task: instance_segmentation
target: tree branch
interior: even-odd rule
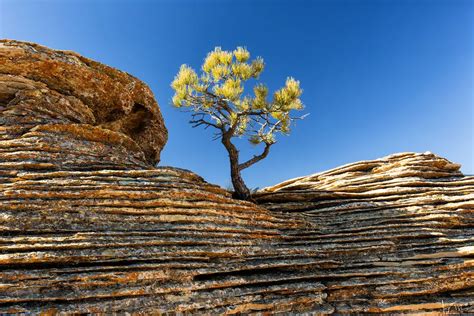
[[[252,158],[247,161],[243,163],[239,164],[239,170],[242,170],[247,168],[261,160],[267,157],[268,153],[269,155],[270,147],[275,143],[265,143],[265,147],[263,151],[260,155],[254,155],[253,158]]]
[[[216,124],[209,122],[203,119],[199,119],[195,120],[190,120],[189,123],[194,125],[192,125],[193,128],[197,127],[201,125],[206,125],[205,129],[206,128],[210,126],[211,126],[217,129],[221,130],[221,127]]]
[[[245,111],[244,111],[236,113],[238,117],[239,116],[259,116],[269,113],[266,111],[262,111],[264,110],[257,111],[247,110]]]

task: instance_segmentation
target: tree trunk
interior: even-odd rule
[[[223,145],[227,149],[229,157],[231,174],[231,179],[234,190],[233,197],[237,199],[244,200],[250,200],[250,191],[245,184],[245,183],[241,176],[241,171],[239,167],[239,152],[236,148],[231,142],[230,137],[223,135],[222,140]]]
[[[237,164],[230,156],[231,166],[231,176],[232,182],[234,189],[233,197],[237,199],[244,200],[249,200],[250,198],[250,191],[245,184],[241,176],[241,174]]]

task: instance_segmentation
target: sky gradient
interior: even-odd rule
[[[162,154],[161,164],[189,169],[203,176],[207,181],[225,186],[230,184],[228,160],[225,150],[219,141],[211,141],[212,132],[189,127],[189,113],[182,113],[171,106],[172,91],[170,84],[182,63],[186,63],[196,69],[200,67],[206,54],[216,46],[231,50],[238,46],[246,46],[253,56],[263,56],[267,66],[260,79],[273,91],[283,86],[287,75],[300,80],[303,91],[302,100],[309,116],[294,127],[290,137],[280,136],[266,159],[244,171],[243,175],[249,187],[263,187],[291,178],[321,171],[354,161],[378,158],[392,153],[408,151],[422,152],[430,151],[463,165],[462,171],[467,174],[474,174],[473,141],[474,1],[447,0],[299,1],[141,1],[137,0],[121,1],[40,1],[0,0],[0,37],[35,42],[56,49],[72,50],[88,57],[128,72],[146,82],[152,89],[161,108],[169,134],[169,140]],[[262,149],[240,142],[243,160]]]

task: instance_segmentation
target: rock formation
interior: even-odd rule
[[[17,126],[16,130],[10,130],[3,132],[20,134],[34,126],[45,125],[36,130],[41,133],[65,133],[68,129],[73,135],[81,134],[84,139],[110,138],[110,145],[119,144],[135,152],[138,147],[148,163],[156,163],[167,139],[167,132],[159,109],[151,91],[145,84],[130,75],[86,58],[72,52],[52,50],[36,44],[5,40],[0,40],[0,111],[6,107],[8,111],[3,110],[1,126]]]
[[[313,239],[318,248],[331,253],[333,259],[339,261],[340,265],[328,271],[333,279],[325,284],[328,301],[334,302],[337,312],[387,311],[392,312],[419,310],[474,311],[474,176],[466,177],[459,171],[460,166],[433,154],[401,153],[370,161],[357,162],[324,172],[287,181],[261,191],[255,198],[263,206],[271,211],[302,214],[319,228]]]
[[[229,193],[186,170],[168,167],[153,168],[168,135],[158,108],[147,85],[129,75],[72,53],[55,51],[30,43],[2,41],[0,45],[0,314],[27,313],[190,313],[194,314],[287,313],[404,312],[453,311],[474,312],[473,285],[473,210],[474,178],[461,176],[459,166],[431,154],[404,154],[350,165],[313,176],[292,180],[260,192],[256,198],[262,206],[231,199]]]

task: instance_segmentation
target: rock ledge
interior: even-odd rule
[[[84,124],[83,129],[88,130],[88,125],[118,133],[133,140],[143,152],[147,163],[153,164],[159,161],[160,153],[167,140],[167,132],[160,111],[151,91],[143,82],[126,73],[91,60],[72,52],[53,50],[36,44],[9,40],[0,40],[0,111],[2,111],[2,126],[11,126],[17,121],[17,132],[36,125],[56,123],[67,124]]]

